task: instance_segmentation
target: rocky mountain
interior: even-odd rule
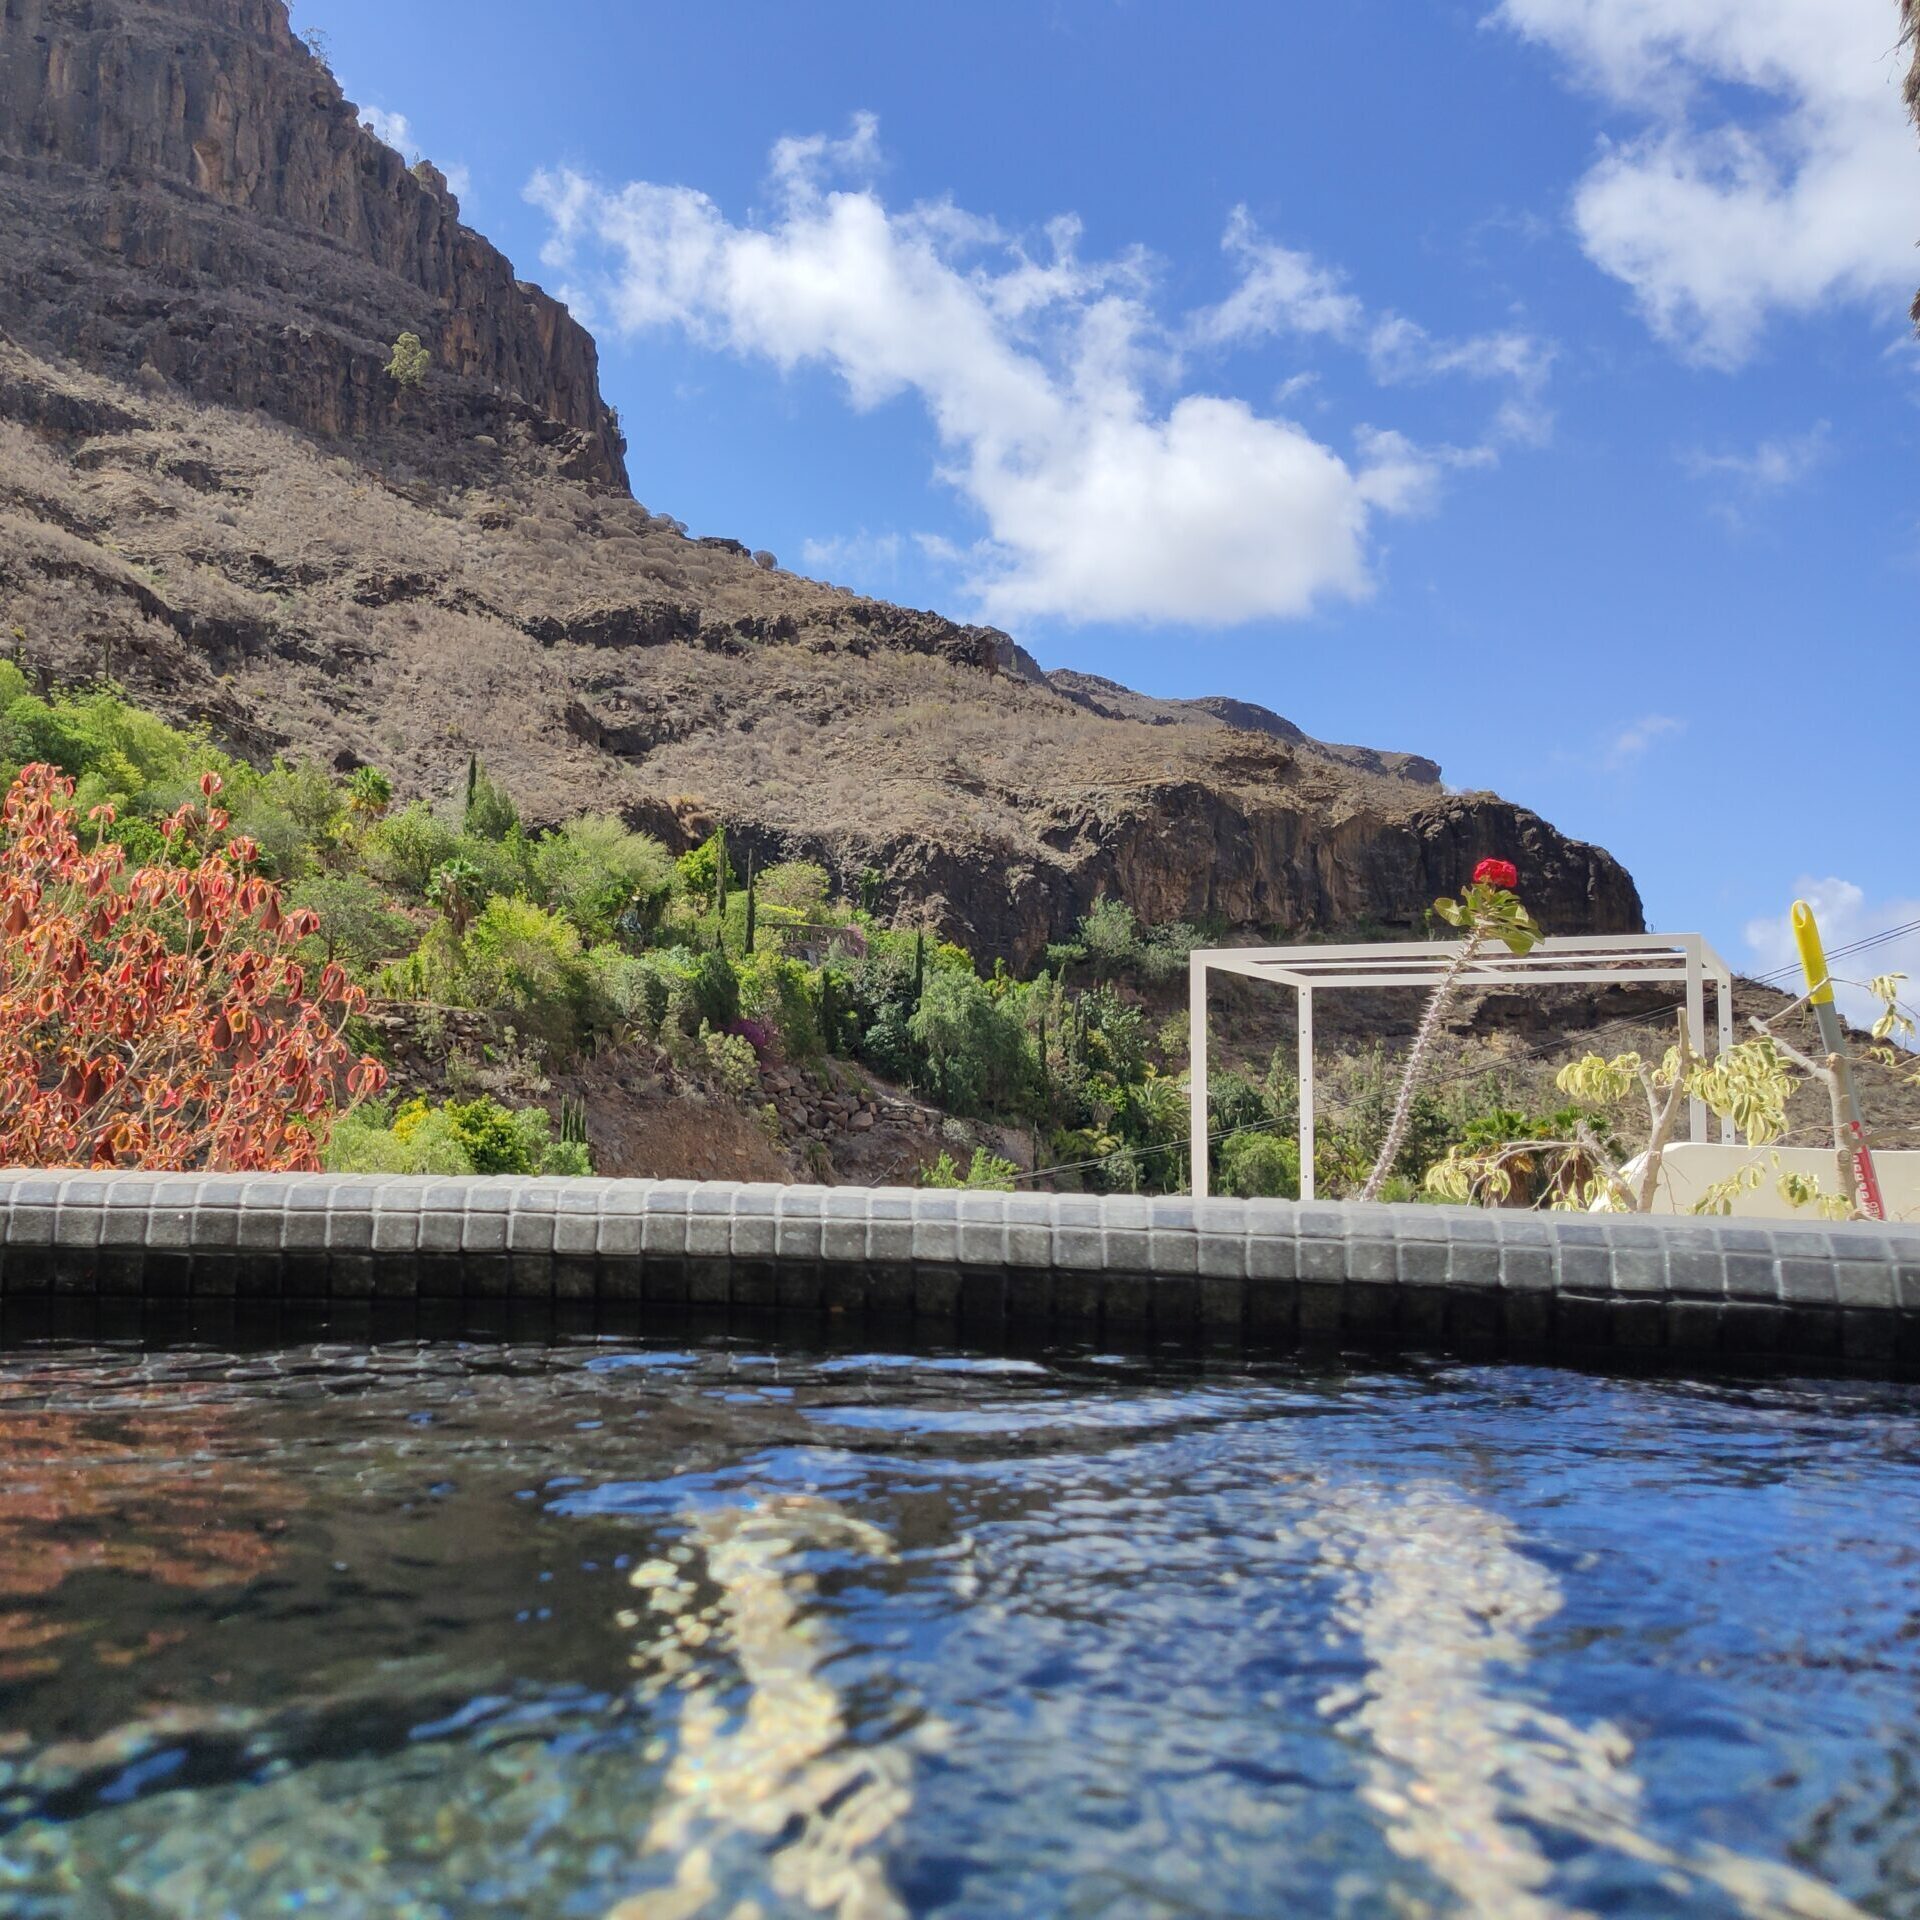
[[[1238,930],[1408,924],[1490,851],[1515,857],[1550,931],[1620,931],[1642,924],[1633,881],[1614,860],[1494,795],[1449,793],[1422,757],[1323,744],[1269,710],[1236,700],[1158,701],[1084,674],[1044,674],[1008,634],[874,601],[794,575],[732,538],[696,537],[628,492],[626,440],[600,395],[593,339],[461,219],[443,178],[383,145],[273,0],[0,0],[0,613],[24,662],[64,681],[104,672],[170,714],[200,717],[244,751],[380,764],[405,792],[443,791],[477,750],[535,820],[604,806],[683,845],[721,820],[763,856],[815,856],[849,888],[877,871],[883,898],[990,953],[1028,963],[1102,894],[1121,894],[1145,920],[1210,920]],[[393,341],[408,330],[430,349],[431,372],[409,390],[384,371]]]

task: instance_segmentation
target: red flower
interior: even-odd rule
[[[1472,879],[1475,884],[1484,884],[1508,890],[1516,889],[1518,882],[1518,872],[1514,864],[1503,859],[1488,858],[1480,861],[1473,872]]]

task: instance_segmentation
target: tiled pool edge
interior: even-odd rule
[[[1897,1227],[1491,1212],[1454,1208],[601,1180],[0,1172],[0,1338],[13,1311],[35,1301],[360,1303],[529,1301],[877,1316],[944,1338],[1050,1331],[1275,1345],[1344,1340],[1416,1346],[1492,1343],[1523,1351],[1827,1363],[1888,1372],[1920,1370],[1920,1231]]]

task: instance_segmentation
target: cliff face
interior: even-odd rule
[[[0,312],[10,326],[92,366],[133,371],[146,366],[203,397],[258,407],[326,435],[366,435],[382,427],[395,398],[381,371],[387,346],[402,329],[419,332],[445,375],[514,401],[579,436],[570,453],[577,476],[625,486],[621,440],[598,391],[596,346],[557,301],[515,278],[505,258],[459,221],[457,203],[432,168],[413,169],[365,128],[326,68],[291,31],[283,0],[195,0],[191,7],[129,0],[8,0],[0,16],[0,158],[16,230]]]
[[[477,750],[536,821],[601,807],[685,845],[720,821],[762,857],[817,857],[850,892],[877,868],[885,900],[986,952],[1028,965],[1100,896],[1121,895],[1149,922],[1184,917],[1265,935],[1369,922],[1409,929],[1487,853],[1519,860],[1529,903],[1551,933],[1638,929],[1641,903],[1619,863],[1492,795],[1449,795],[1429,759],[1318,742],[1278,714],[1239,700],[1159,701],[1083,674],[1044,675],[1007,634],[863,598],[756,563],[743,542],[687,535],[628,496],[617,428],[599,398],[593,340],[460,221],[444,183],[374,140],[273,0],[0,0],[0,546],[0,611],[30,666],[69,682],[105,672],[163,711],[206,719],[241,751],[383,766],[406,795],[443,792]],[[400,330],[429,342],[437,364],[420,391],[398,394],[382,367]]]

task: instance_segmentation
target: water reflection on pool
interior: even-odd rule
[[[772,1352],[687,1340],[162,1352],[41,1346],[0,1356],[0,1913],[28,1916],[617,1916],[617,1920],[958,1915],[1920,1914],[1920,1455],[1912,1387],[1607,1379],[1512,1367],[1215,1366],[1062,1352],[1029,1359]]]

